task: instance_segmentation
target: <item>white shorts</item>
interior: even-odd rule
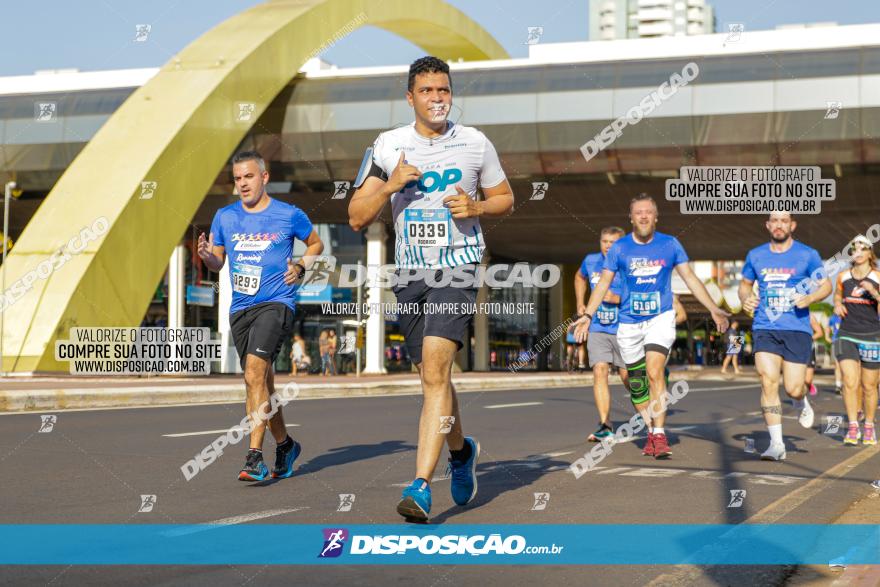
[[[620,323],[618,327],[617,338],[622,358],[628,366],[644,358],[646,350],[651,350],[668,353],[674,343],[676,335],[675,324],[675,310],[669,310],[642,322],[628,324]]]

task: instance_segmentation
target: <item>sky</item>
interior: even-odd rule
[[[224,20],[263,0],[41,0],[37,2],[5,0],[2,11],[5,28],[0,47],[0,76],[32,74],[36,70],[75,68],[84,71],[161,66],[192,41]],[[527,57],[527,27],[543,26],[542,43],[588,40],[588,0],[448,0],[487,30],[514,57]],[[727,30],[728,23],[744,23],[746,30],[767,30],[782,24],[830,21],[845,24],[880,22],[880,5],[876,0],[723,0],[709,1],[715,8],[718,31]],[[328,49],[321,58],[342,67],[406,64],[425,54],[417,46],[379,29],[364,26]],[[146,42],[133,42],[138,24],[150,24],[151,30]]]

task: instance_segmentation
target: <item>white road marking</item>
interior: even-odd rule
[[[692,429],[700,427],[696,425],[689,425],[691,426],[688,426],[674,427],[668,429],[673,432],[677,432],[686,431]]]
[[[219,526],[226,526],[240,524],[303,510],[310,508],[306,507],[302,507],[281,509],[276,509],[235,516],[204,523],[195,524],[186,528],[171,530],[162,534],[166,536],[181,536],[211,530]]]
[[[494,409],[516,407],[533,406],[538,405],[542,405],[544,402],[524,402],[520,403],[498,404],[483,406],[487,409]]]
[[[233,428],[212,430],[192,432],[168,434],[163,434],[162,437],[173,438],[193,436],[227,433],[227,431],[234,430],[244,430],[239,427],[235,427]],[[301,425],[292,423],[285,426],[288,427],[297,427]]]
[[[603,466],[597,466],[590,470],[598,475],[613,475],[629,477],[662,477],[685,476],[704,479],[718,479],[740,477],[744,477],[746,481],[759,485],[771,485],[775,486],[788,485],[800,481],[808,481],[808,477],[786,475],[737,472],[724,473],[724,471],[706,470],[691,472],[685,469],[641,467],[623,467],[607,468]]]

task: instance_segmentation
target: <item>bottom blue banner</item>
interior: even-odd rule
[[[398,525],[293,525],[275,524],[243,525],[61,525],[0,525],[0,564],[25,565],[69,564],[76,565],[180,565],[255,564],[299,565],[310,564],[560,564],[564,565],[677,564],[880,564],[880,525]],[[265,544],[287,544],[283,549],[265,549]],[[645,537],[651,537],[649,549],[640,547]],[[588,540],[588,536],[602,536],[602,541]]]

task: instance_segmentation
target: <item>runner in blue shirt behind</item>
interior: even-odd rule
[[[593,373],[593,384],[594,396],[600,419],[597,430],[588,436],[589,442],[599,442],[604,438],[612,436],[613,432],[610,420],[610,395],[608,379],[611,366],[617,370],[625,386],[628,386],[627,373],[616,336],[618,327],[618,312],[622,287],[619,275],[615,275],[609,291],[605,296],[596,313],[596,319],[590,324],[588,343],[588,350],[589,363]],[[586,310],[585,298],[588,282],[591,289],[597,285],[601,277],[607,253],[613,244],[626,233],[621,227],[604,227],[600,234],[600,252],[587,255],[583,260],[579,270],[575,275],[574,284],[578,315],[583,316]]]
[[[256,151],[238,153],[232,160],[234,181],[241,200],[216,211],[208,239],[202,232],[198,242],[198,254],[210,270],[220,272],[228,254],[230,261],[230,279],[233,291],[230,312],[230,329],[243,368],[246,387],[246,410],[253,424],[245,466],[238,475],[241,481],[263,481],[270,473],[263,461],[262,447],[266,426],[265,418],[256,417],[260,410],[269,415],[269,397],[275,392],[272,366],[284,340],[289,338],[293,325],[294,300],[297,284],[323,249],[323,244],[306,214],[297,207],[271,198],[266,191],[269,175],[262,157]],[[301,444],[288,437],[280,406],[267,423],[277,443],[275,467],[270,475],[274,478],[287,478],[293,474],[293,463],[301,451]],[[294,239],[304,241],[307,247],[303,257],[294,264],[292,257]]]
[[[813,427],[814,413],[806,397],[805,379],[813,342],[813,329],[810,323],[809,305],[827,297],[831,292],[831,282],[824,276],[822,261],[817,251],[791,238],[797,224],[788,213],[772,213],[765,224],[771,238],[770,242],[752,249],[747,255],[738,292],[745,311],[754,312],[753,331],[753,344],[756,369],[760,375],[762,388],[761,407],[770,437],[770,447],[760,456],[764,460],[783,460],[786,456],[782,433],[782,408],[779,396],[779,382],[781,371],[786,393],[800,404],[799,423],[806,428]],[[757,281],[757,294],[752,290]]]
[[[641,194],[630,201],[630,216],[633,232],[614,243],[607,255],[601,278],[592,293],[576,333],[579,340],[587,339],[589,327],[611,285],[616,274],[621,273],[623,283],[617,337],[622,357],[626,364],[632,403],[636,406],[648,428],[648,439],[642,454],[661,459],[671,455],[664,427],[666,411],[666,385],[664,370],[675,336],[676,315],[671,284],[672,270],[676,270],[697,299],[710,313],[720,332],[726,331],[729,316],[714,303],[703,285],[690,268],[687,255],[677,238],[656,231],[658,212],[656,202],[648,194]]]

